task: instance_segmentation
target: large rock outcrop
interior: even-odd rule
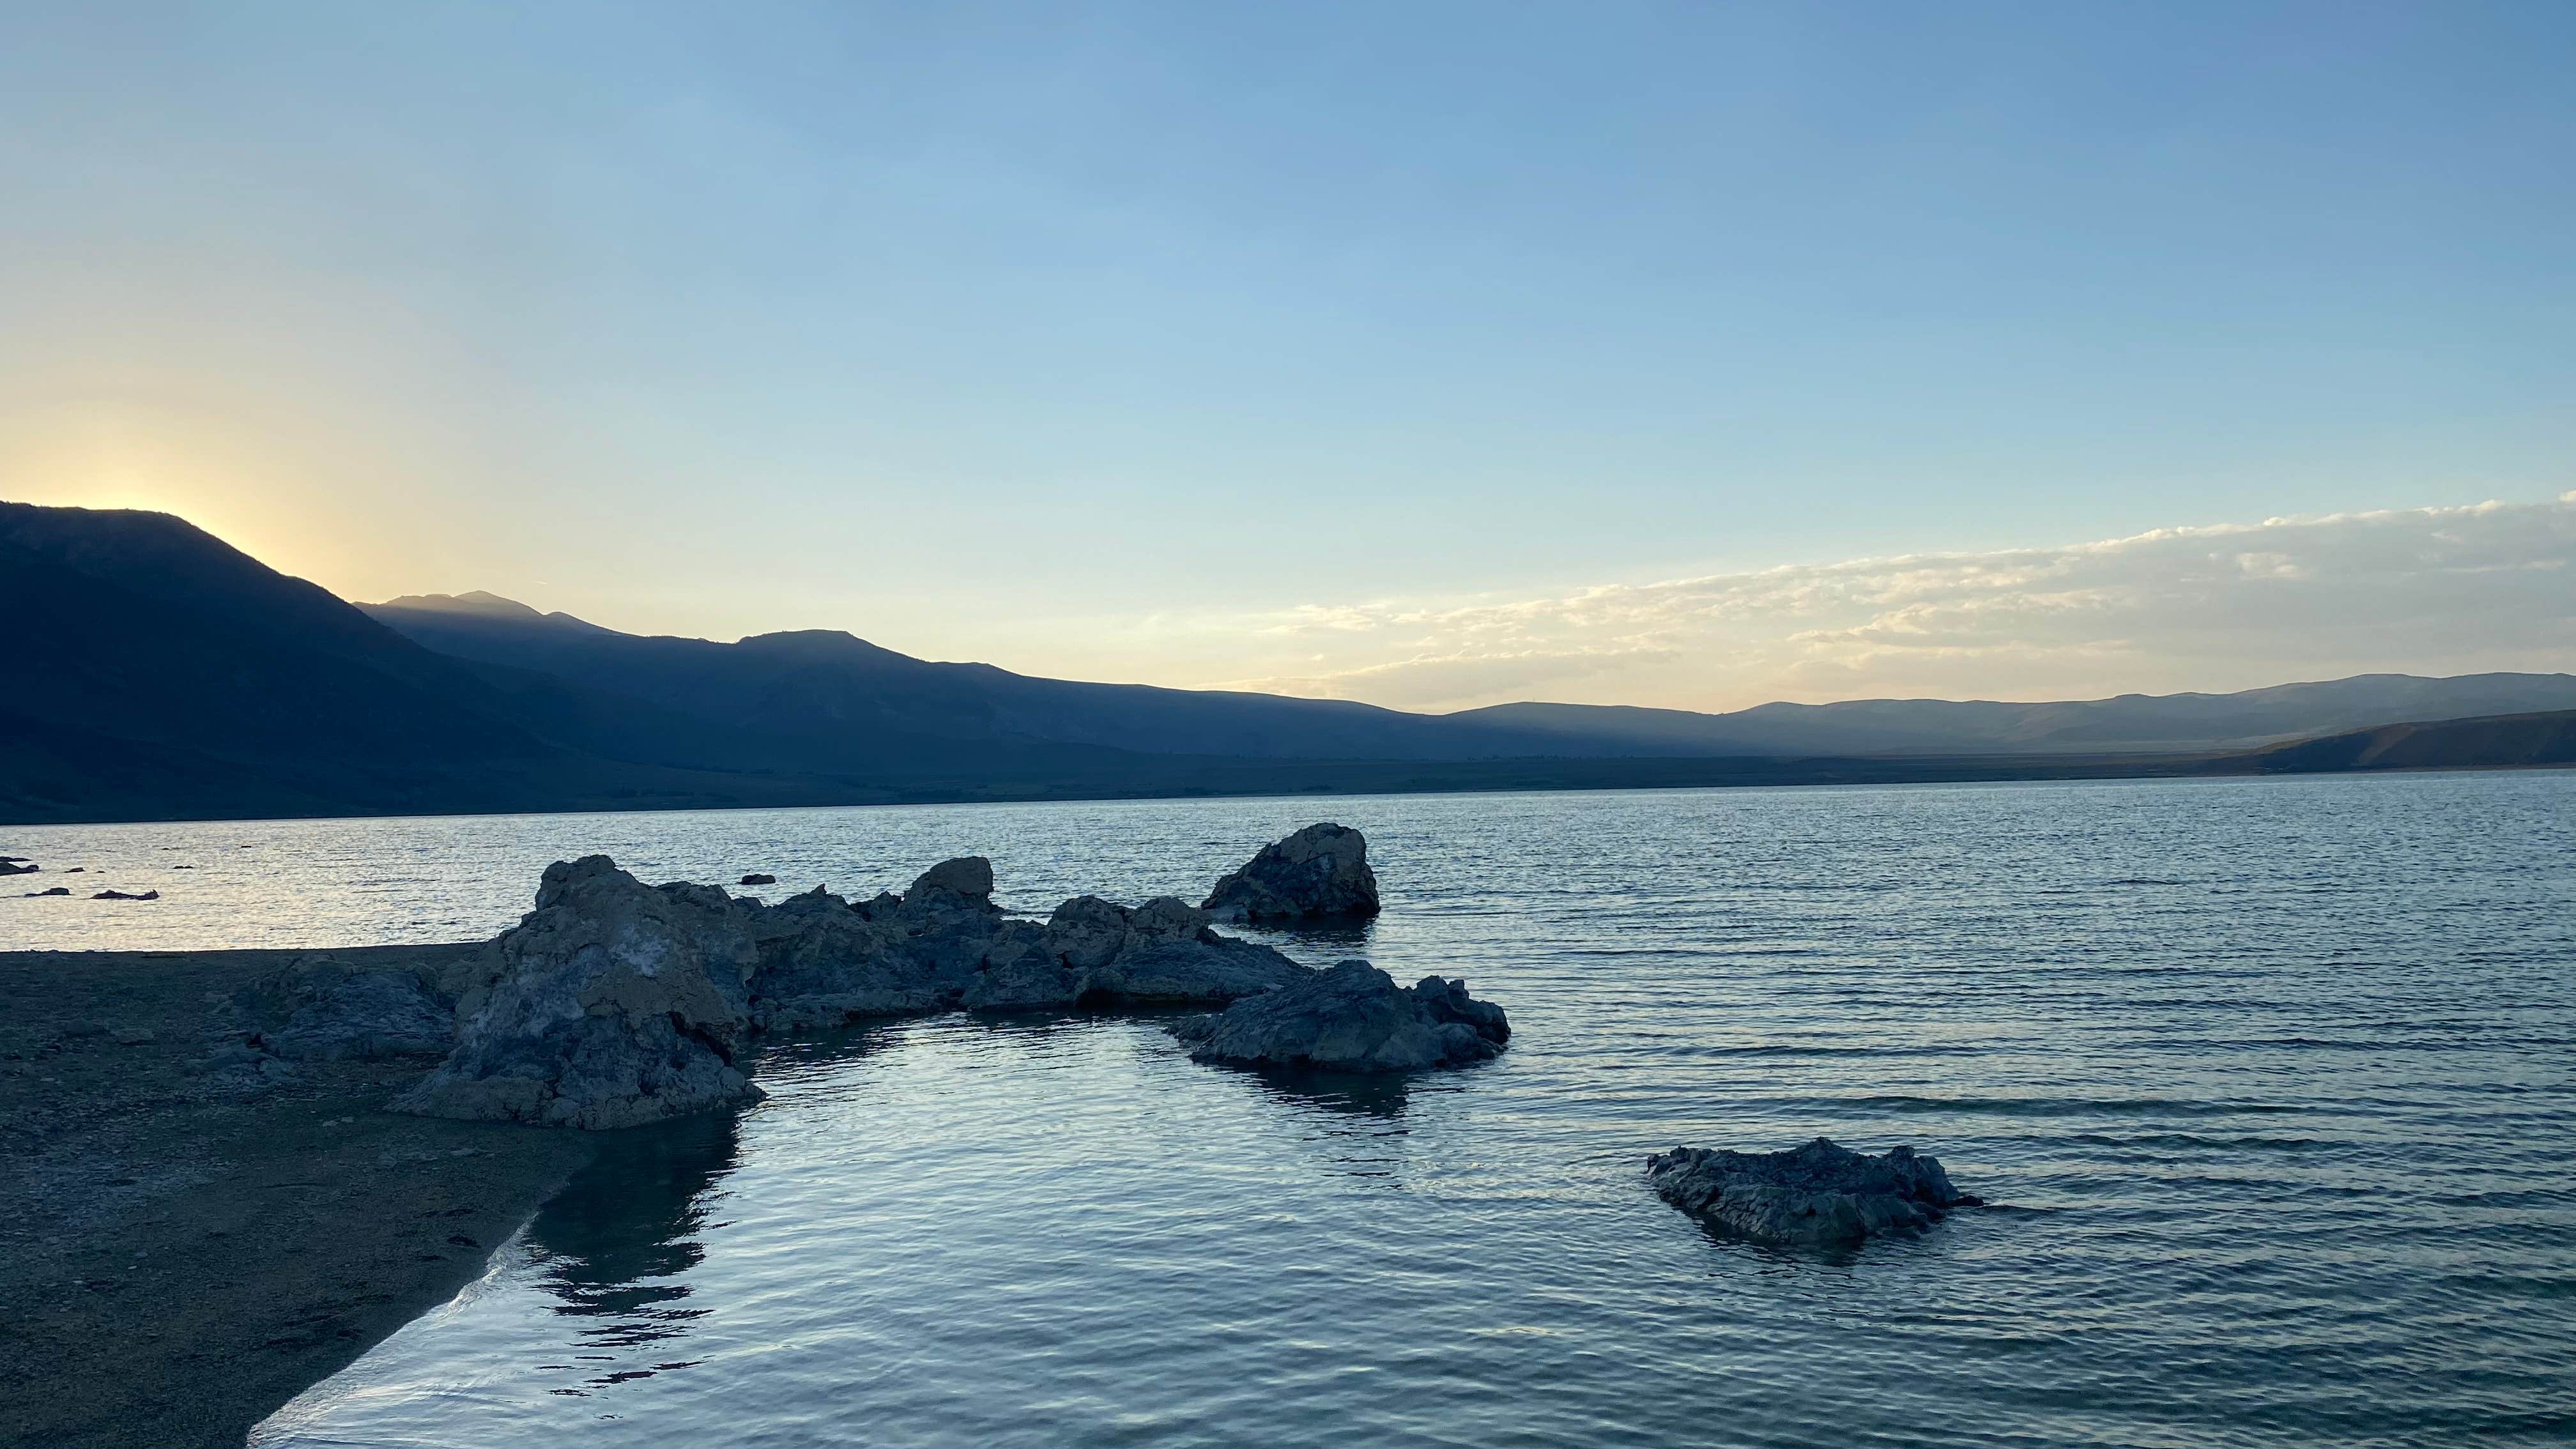
[[[1938,1160],[1901,1145],[1878,1157],[1858,1153],[1820,1137],[1800,1148],[1766,1155],[1681,1147],[1647,1159],[1649,1185],[1672,1204],[1741,1236],[1775,1244],[1816,1245],[1853,1242],[1870,1235],[1919,1230],[1941,1220],[1954,1207],[1979,1205],[1982,1200],[1955,1190]]]
[[[1235,1002],[1223,1012],[1189,1018],[1169,1028],[1195,1059],[1249,1065],[1359,1072],[1390,1072],[1465,1065],[1497,1055],[1509,1038],[1509,1025],[1500,1006],[1471,999],[1463,981],[1428,977],[1412,989],[1400,987],[1386,973],[1362,961],[1347,961],[1297,982]]]
[[[395,1100],[393,1110],[440,1116],[513,1120],[590,1128],[621,1127],[756,1098],[759,1093],[733,1063],[759,955],[750,924],[759,907],[731,900],[718,888],[688,885],[645,887],[602,855],[548,867],[533,912],[498,942],[499,978],[478,992],[452,1054],[429,1077]]]
[[[1216,919],[1240,921],[1374,916],[1381,911],[1377,883],[1366,857],[1366,841],[1360,831],[1332,823],[1317,823],[1262,849],[1247,864],[1220,879],[1201,907]]]
[[[852,903],[819,887],[771,906],[703,884],[643,885],[600,855],[548,868],[533,911],[514,930],[448,966],[437,980],[365,979],[320,968],[261,999],[262,1043],[288,1055],[373,1055],[434,1047],[433,1018],[448,1001],[459,1027],[446,1061],[393,1105],[404,1112],[592,1127],[625,1126],[757,1098],[735,1058],[753,1034],[939,1011],[1233,1005],[1190,1029],[1203,1057],[1376,1071],[1459,1064],[1492,1055],[1509,1035],[1501,1008],[1469,998],[1462,983],[1430,978],[1408,990],[1360,961],[1317,974],[1273,949],[1218,934],[1207,911],[1168,896],[1132,908],[1088,895],[1063,902],[1045,922],[1009,917],[994,904],[990,861],[970,856],[934,865],[903,891]],[[1347,912],[1376,897],[1358,832],[1319,825],[1273,847],[1227,881],[1262,914]]]

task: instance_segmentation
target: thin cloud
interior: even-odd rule
[[[2576,491],[2548,502],[2379,511],[2176,528],[2056,547],[1887,557],[1589,588],[1549,597],[1453,604],[1404,600],[1293,609],[1235,623],[1300,664],[1225,685],[1439,710],[1534,697],[1727,709],[1769,698],[1824,699],[1877,693],[2032,698],[2144,690],[2240,688],[2287,679],[2384,670],[2431,673],[2576,667]]]

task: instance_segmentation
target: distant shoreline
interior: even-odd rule
[[[2576,768],[2576,761],[2544,760],[2305,766],[2277,761],[2286,752],[2333,744],[2337,737],[2242,755],[2153,757],[1944,757],[1810,760],[1625,758],[1436,763],[1415,762],[1241,761],[1207,769],[1200,782],[1153,788],[1095,790],[997,785],[916,788],[829,786],[767,777],[746,777],[746,798],[706,798],[685,792],[518,803],[473,801],[450,808],[390,804],[374,809],[341,804],[247,812],[222,808],[59,814],[32,813],[0,801],[0,827],[282,820],[436,818],[977,804],[1027,804],[1403,795],[1622,791],[2306,776]]]

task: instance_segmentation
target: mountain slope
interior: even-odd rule
[[[1628,707],[1521,704],[1490,707],[1455,716],[1527,734],[1553,734],[1569,749],[1691,755],[2095,754],[2210,751],[2401,721],[2576,708],[2576,675],[2499,673],[2438,679],[2386,674],[2274,686],[2230,694],[2126,695],[2104,700],[2028,703],[1926,700],[1859,700],[1820,705],[1774,703],[1720,716]]]
[[[2267,772],[2304,772],[2433,768],[2478,769],[2576,765],[2576,711],[2552,711],[2486,717],[2384,725],[2290,743],[2221,762],[2224,766]]]

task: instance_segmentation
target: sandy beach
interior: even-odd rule
[[[0,1443],[36,1446],[238,1446],[256,1422],[477,1276],[489,1256],[592,1151],[587,1134],[389,1115],[381,1105],[431,1064],[426,1061],[301,1063],[288,1081],[257,1087],[205,1067],[209,1054],[237,1035],[224,1004],[234,990],[311,953],[293,951],[0,953],[0,991],[16,1006],[0,1033],[0,1127],[10,1168],[0,1187]],[[354,964],[411,964],[443,959],[466,947],[404,946],[330,952]]]

